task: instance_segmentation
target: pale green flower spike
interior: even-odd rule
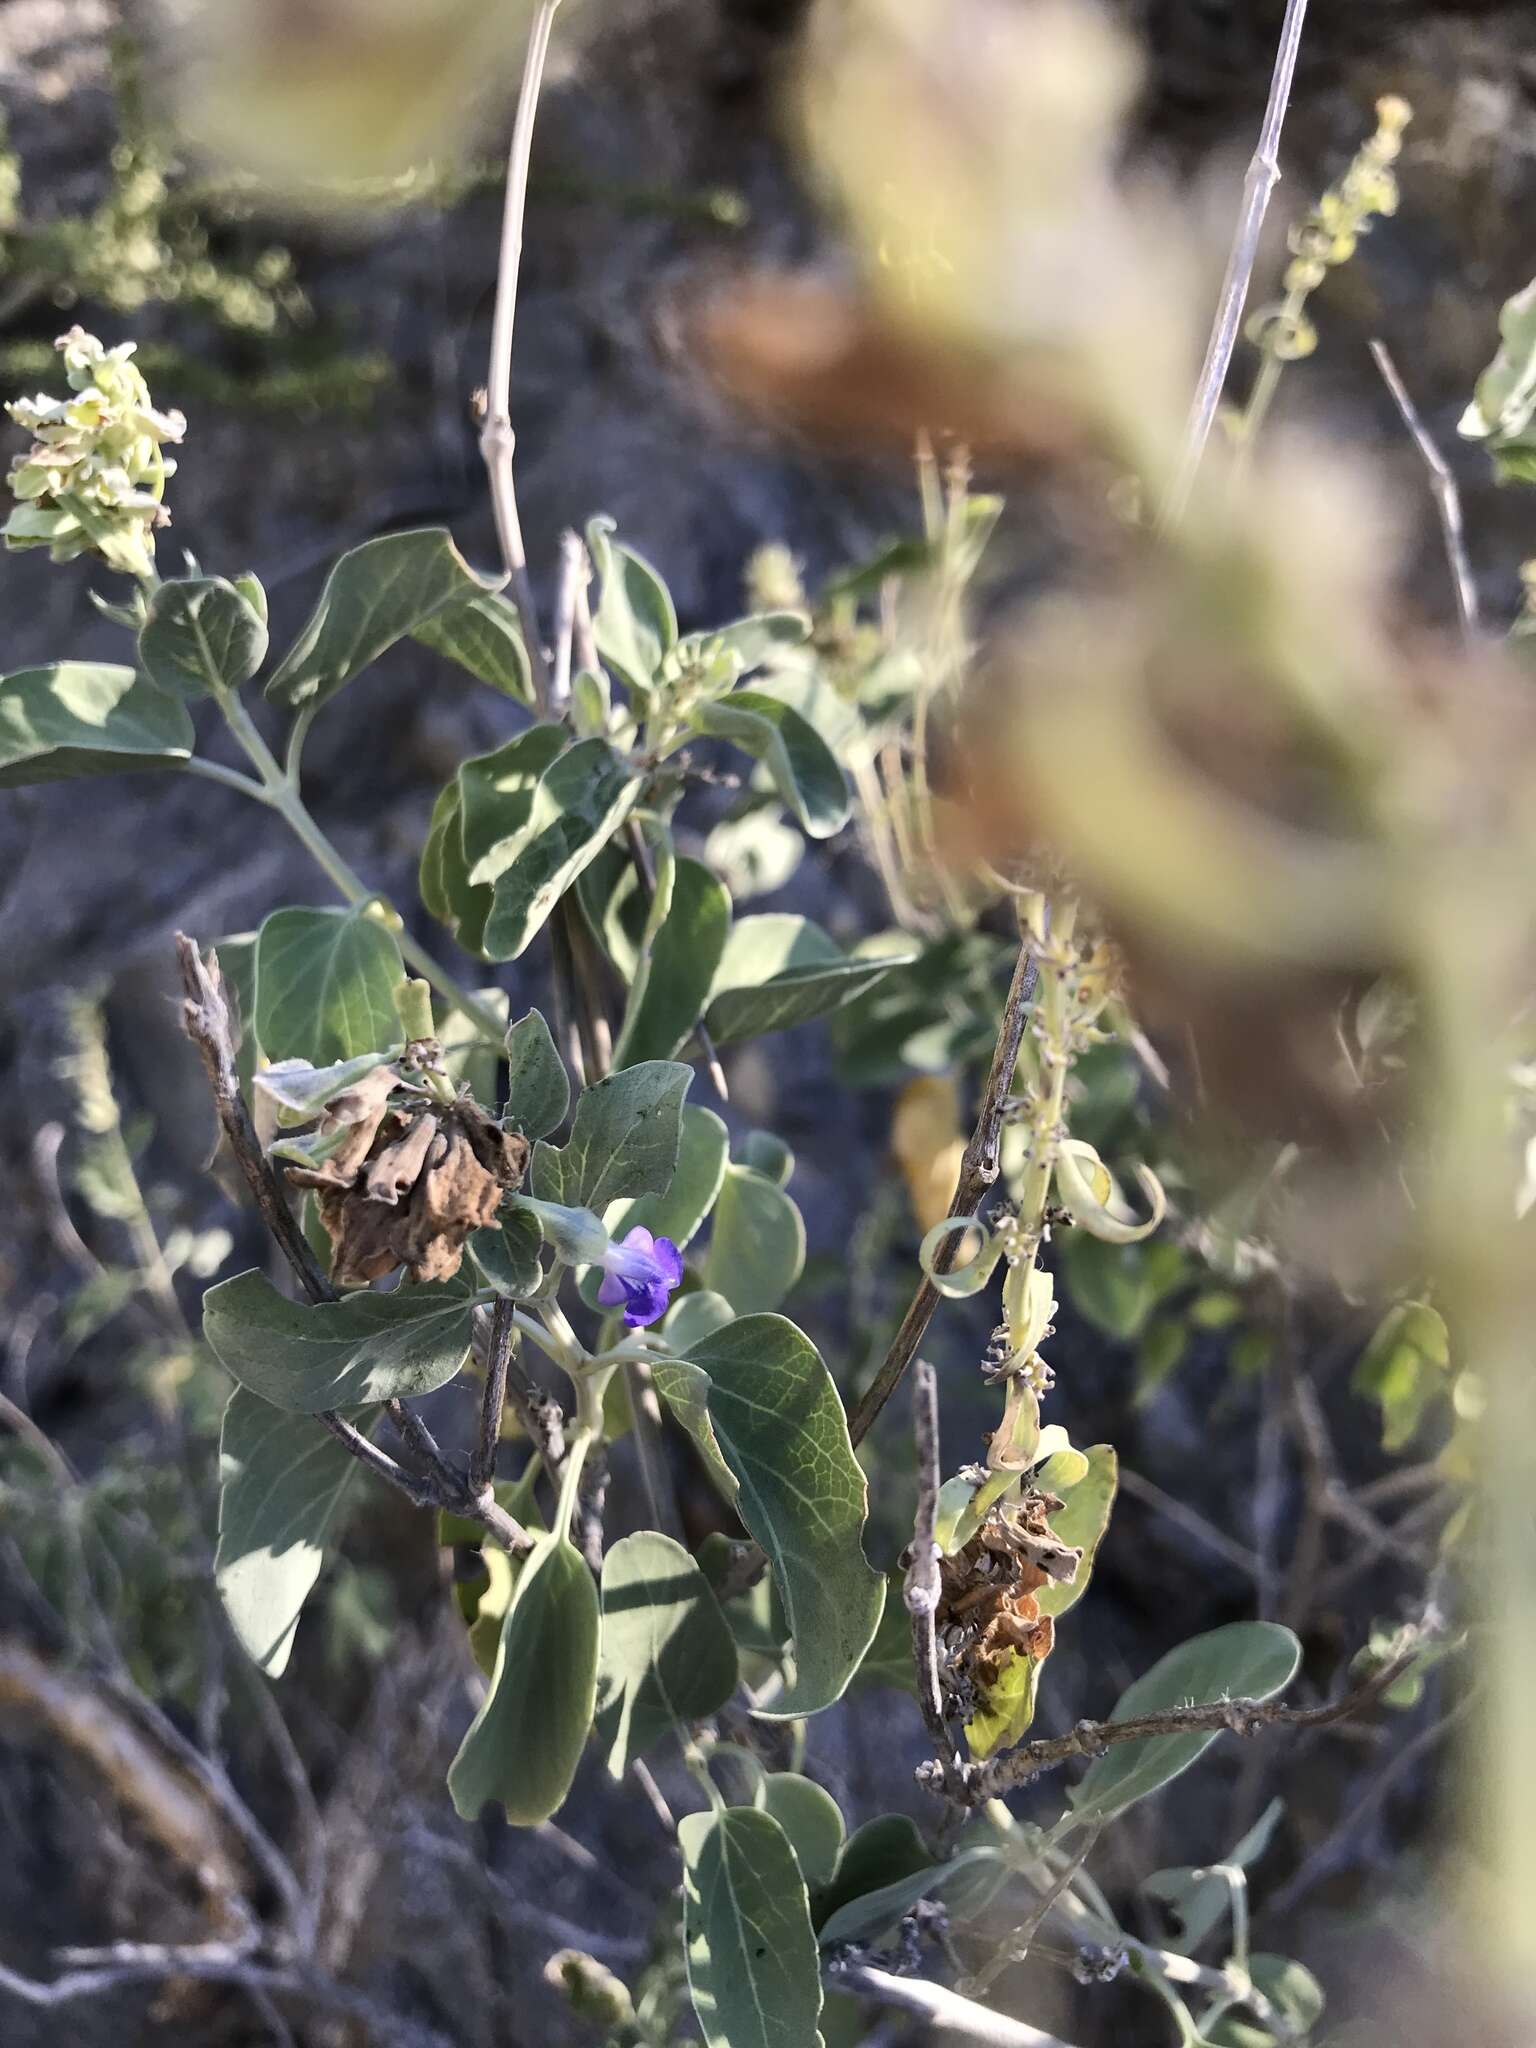
[[[15,549],[47,545],[54,561],[66,561],[90,550],[116,570],[147,581],[154,577],[154,529],[170,522],[162,501],[165,481],[176,469],[162,448],[181,439],[187,425],[181,413],[156,411],[143,376],[132,363],[133,343],[109,349],[77,325],[57,341],[72,396],[55,400],[45,394],[7,404],[7,413],[35,437],[32,448],[13,462],[7,482],[18,503],[2,530],[6,546]]]

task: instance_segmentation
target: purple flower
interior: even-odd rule
[[[610,1244],[601,1259],[604,1276],[598,1291],[598,1303],[609,1308],[624,1304],[624,1323],[634,1329],[657,1321],[665,1312],[672,1292],[682,1279],[683,1261],[677,1246],[667,1237],[654,1238],[648,1230],[639,1226],[629,1231],[621,1244]]]

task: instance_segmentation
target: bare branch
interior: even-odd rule
[[[943,1987],[919,1978],[899,1976],[865,1963],[853,1962],[830,1966],[827,1977],[835,1987],[919,2017],[931,2029],[984,2048],[1068,2048],[1065,2042],[1026,2023],[993,2011]]]
[[[1479,634],[1478,595],[1467,552],[1459,491],[1452,472],[1425,427],[1384,342],[1373,338],[1369,344],[1371,354],[1427,469],[1441,529],[1463,640],[1471,646]]]
[[[918,1501],[903,1600],[910,1616],[914,1662],[917,1670],[919,1699],[928,1731],[940,1759],[946,1793],[957,1790],[963,1778],[961,1762],[946,1715],[939,1665],[935,1618],[941,1591],[936,1523],[941,1476],[936,1372],[930,1362],[919,1358],[915,1365],[912,1402],[918,1488]]]
[[[1218,408],[1235,349],[1270,197],[1281,176],[1277,151],[1292,87],[1308,0],[1288,0],[1258,144],[1246,174],[1239,220],[1222,283],[1218,304],[1186,430],[1179,466],[1160,512],[1159,525],[1164,532],[1178,523],[1187,505]]]
[[[1036,977],[1033,947],[1027,936],[1021,943],[977,1123],[963,1155],[950,1212],[954,1216],[974,1216],[1000,1171],[1000,1145],[1006,1102],[1012,1083]],[[932,1280],[925,1275],[876,1375],[852,1411],[849,1424],[852,1445],[858,1446],[901,1380],[922,1342],[940,1296]],[[942,1272],[949,1269],[963,1234],[955,1230],[945,1239],[934,1262]]]
[[[560,0],[542,0],[531,30],[509,152],[481,450],[489,481],[498,536],[526,646],[537,705],[541,711],[551,708],[550,678],[537,617],[516,498],[513,461],[515,442],[510,415],[512,349],[533,131],[552,26]]]
[[[1313,1708],[1291,1708],[1277,1702],[1238,1698],[1176,1708],[1116,1721],[1080,1721],[1068,1733],[1027,1743],[983,1765],[964,1768],[964,1796],[974,1805],[1023,1785],[1075,1757],[1095,1757],[1122,1743],[1188,1732],[1226,1732],[1250,1737],[1272,1727],[1314,1728],[1351,1718],[1369,1709],[1416,1662],[1433,1630],[1427,1626],[1411,1632],[1412,1640],[1368,1679],[1332,1702]],[[919,1780],[933,1789],[943,1789],[942,1766],[931,1762],[919,1768]]]
[[[508,1298],[500,1296],[492,1308],[485,1366],[485,1384],[478,1441],[470,1466],[470,1483],[479,1490],[492,1485],[507,1393],[509,1362],[516,1335],[514,1303]]]

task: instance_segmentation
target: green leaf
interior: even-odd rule
[[[630,764],[599,738],[576,741],[554,760],[537,785],[526,830],[518,839],[510,859],[495,875],[492,905],[481,945],[488,957],[500,960],[517,958],[542,927],[556,903],[617,830],[633,806],[643,784]]]
[[[1001,1861],[998,1851],[989,1847],[963,1851],[946,1862],[933,1864],[859,1894],[827,1915],[819,1928],[817,1939],[823,1948],[855,1941],[868,1941],[895,1926],[918,1902],[945,1888],[955,1877],[984,1865]]]
[[[449,603],[411,630],[411,637],[432,651],[453,662],[493,688],[527,706],[533,703],[530,669],[515,607],[501,594],[489,590],[460,603]]]
[[[563,1121],[569,1111],[570,1079],[543,1015],[531,1009],[506,1034],[508,1077],[503,1119],[531,1140],[545,1137]]]
[[[1302,1650],[1292,1631],[1269,1622],[1239,1622],[1202,1635],[1174,1648],[1123,1694],[1110,1719],[1121,1721],[1172,1708],[1238,1699],[1263,1701],[1282,1691],[1296,1674]],[[1194,1731],[1117,1745],[1095,1759],[1069,1796],[1078,1819],[1107,1818],[1154,1792],[1191,1766],[1216,1738],[1216,1731]]]
[[[344,554],[331,570],[311,619],[267,685],[267,696],[293,707],[322,704],[401,639],[417,631],[439,611],[495,588],[499,579],[483,579],[466,565],[445,528],[427,528],[380,536]]]
[[[705,1336],[723,1327],[735,1318],[730,1303],[708,1289],[685,1294],[676,1300],[663,1328],[668,1342],[681,1354]]]
[[[669,592],[658,574],[644,558],[608,537],[616,530],[612,519],[598,517],[587,524],[587,544],[602,590],[593,621],[599,654],[627,690],[644,699],[662,659],[677,643],[677,621]]]
[[[710,664],[724,658],[731,682],[770,661],[779,650],[801,645],[809,636],[811,621],[807,613],[785,610],[757,614],[730,623],[715,630],[686,636],[677,644],[678,659],[689,666]]]
[[[447,1784],[459,1817],[473,1821],[488,1802],[501,1802],[512,1825],[539,1825],[559,1809],[571,1785],[584,1747],[595,1703],[600,1629],[598,1591],[585,1561],[567,1540],[551,1535],[540,1539],[518,1574],[502,1626],[498,1652],[487,1695],[450,1767]]]
[[[489,753],[464,760],[457,773],[461,843],[468,882],[475,886],[492,884],[527,845],[534,828],[535,807],[541,779],[564,751],[569,737],[561,725],[545,723],[532,726]]]
[[[739,1151],[739,1163],[756,1171],[781,1188],[787,1187],[794,1170],[795,1158],[792,1149],[775,1134],[759,1129],[753,1129],[744,1134]]]
[[[154,591],[138,641],[139,661],[152,681],[166,691],[191,698],[236,689],[256,673],[266,655],[268,640],[266,622],[234,585],[222,578],[189,578],[162,583]]]
[[[400,1053],[404,1048],[398,1045],[389,1049],[372,1052],[319,1068],[306,1059],[294,1059],[271,1063],[256,1078],[256,1085],[278,1108],[280,1121],[291,1124],[306,1122],[318,1115],[325,1106]]]
[[[544,1238],[538,1219],[530,1210],[505,1209],[495,1225],[471,1233],[468,1247],[486,1280],[498,1292],[516,1299],[526,1299],[538,1290],[544,1276],[540,1258]]]
[[[776,1310],[803,1271],[806,1247],[805,1227],[798,1207],[776,1182],[747,1166],[733,1164],[726,1170],[715,1206],[704,1276],[705,1287],[722,1295],[739,1315]]]
[[[734,1505],[740,1491],[736,1475],[725,1460],[710,1417],[708,1401],[710,1386],[709,1375],[683,1358],[653,1360],[651,1370],[654,1387],[695,1446],[711,1478],[724,1499]],[[687,1335],[700,1342],[694,1331],[695,1322],[705,1322],[707,1335],[713,1308],[700,1306],[718,1304],[724,1312],[722,1320],[711,1327],[723,1327],[732,1320],[728,1304],[713,1294],[702,1293],[685,1297],[669,1319],[667,1331],[678,1343]]]
[[[301,1056],[320,1066],[398,1045],[401,1029],[394,996],[404,972],[397,941],[380,921],[358,910],[287,908],[270,913],[259,929],[256,952],[256,1035],[265,1055],[274,1061]]]
[[[435,1027],[441,1047],[444,1071],[457,1087],[467,1089],[476,1102],[487,1107],[497,1102],[499,1074],[505,1051],[474,1017],[446,1003]],[[493,985],[472,991],[481,1006],[500,1023],[504,1037],[511,1008],[507,991]]]
[[[1035,1596],[1042,1614],[1059,1618],[1080,1600],[1087,1589],[1097,1549],[1108,1526],[1118,1485],[1118,1460],[1114,1448],[1103,1444],[1090,1447],[1086,1453],[1088,1471],[1065,1495],[1063,1507],[1050,1517],[1047,1525],[1062,1542],[1083,1552],[1075,1577],[1067,1582],[1053,1581],[1038,1589]]]
[[[216,1585],[232,1627],[248,1655],[272,1679],[281,1675],[287,1666],[301,1610],[323,1567],[325,1537],[359,1463],[314,1418],[282,1411],[239,1386],[225,1408],[220,1439],[218,1545],[214,1565]]]
[[[875,957],[848,957],[812,922],[790,914],[774,913],[738,919],[723,952],[705,1021],[718,1046],[803,1023],[841,1008],[896,967],[909,963],[912,954],[891,952]]]
[[[1396,1304],[1377,1327],[1355,1369],[1352,1382],[1355,1391],[1373,1397],[1380,1406],[1383,1424],[1383,1449],[1396,1454],[1412,1441],[1432,1400],[1449,1392],[1449,1333],[1442,1317],[1429,1303],[1412,1301]]]
[[[636,1227],[646,1227],[654,1236],[668,1238],[681,1249],[690,1242],[713,1207],[726,1172],[729,1140],[725,1125],[712,1111],[686,1103],[682,1111],[678,1162],[667,1191],[612,1203],[601,1220],[610,1237],[617,1240]],[[603,1277],[599,1268],[589,1268],[581,1280],[581,1296],[588,1306],[598,1311],[597,1290]],[[722,1302],[723,1320],[730,1320],[730,1307]]]
[[[1143,1881],[1143,1890],[1167,1905],[1179,1923],[1179,1940],[1186,1953],[1193,1953],[1232,1912],[1233,1887],[1219,1867],[1178,1867],[1157,1871]],[[1284,1811],[1284,1802],[1277,1797],[1227,1856],[1221,1859],[1221,1864],[1243,1870],[1263,1854]]]
[[[1326,2000],[1317,1978],[1300,1962],[1283,1956],[1259,1952],[1250,1955],[1248,1973],[1256,1991],[1269,2000],[1285,2029],[1283,2038],[1292,2045],[1309,2039],[1321,2020]],[[1236,2013],[1223,2016],[1208,2036],[1213,2048],[1251,2048],[1255,2042],[1267,2043],[1274,2037],[1271,2027],[1258,2028]]]
[[[420,862],[418,884],[422,902],[432,915],[443,923],[467,952],[481,954],[484,927],[492,902],[492,889],[470,885],[462,841],[462,812],[460,791],[457,782],[446,785],[435,802]]]
[[[685,1864],[684,1926],[690,1994],[708,2048],[822,2048],[817,2026],[822,2000],[820,1973],[804,1882],[785,1832],[769,1814],[749,1807],[685,1816],[677,1830]]]
[[[785,1719],[816,1712],[841,1697],[875,1635],[884,1602],[885,1580],[867,1563],[860,1543],[867,1510],[867,1483],[851,1449],[843,1406],[817,1350],[797,1327],[778,1316],[750,1314],[706,1336],[691,1347],[685,1362],[708,1376],[707,1415],[724,1461],[739,1483],[738,1506],[743,1522],[770,1559],[794,1642],[796,1677],[771,1710],[770,1718]]]
[[[204,1296],[204,1335],[223,1365],[248,1390],[281,1409],[308,1414],[427,1394],[454,1377],[465,1361],[470,1343],[471,1303],[463,1288],[429,1285],[402,1287],[388,1294],[357,1292],[336,1303],[298,1304],[281,1295],[261,1273],[251,1270],[210,1288]]]
[[[1024,1737],[1033,1720],[1042,1662],[1015,1648],[1008,1653],[995,1681],[963,1729],[972,1758],[980,1763],[1000,1748],[1013,1746]]]
[[[112,664],[63,662],[10,674],[0,680],[0,787],[11,787],[87,775],[181,766],[191,756],[196,736],[184,705],[126,667]]]
[[[1159,1298],[1156,1266],[1147,1259],[1148,1246],[1107,1244],[1084,1229],[1071,1229],[1064,1233],[1064,1265],[1066,1282],[1074,1306],[1097,1328],[1118,1341],[1128,1342],[1140,1335]]]
[[[842,1850],[831,1881],[815,1893],[812,1903],[814,1923],[819,1931],[833,1914],[862,1896],[936,1868],[933,1855],[915,1823],[908,1815],[886,1814],[866,1822],[853,1833]]]
[[[665,1193],[676,1171],[681,1143],[681,1109],[693,1073],[687,1066],[655,1060],[611,1074],[579,1096],[571,1137],[562,1150],[541,1141],[533,1153],[533,1189],[538,1199],[576,1208],[587,1207],[601,1215],[609,1204],[624,1197]]]
[[[651,1058],[673,1058],[689,1039],[702,1014],[725,947],[731,921],[731,903],[726,889],[702,863],[686,858],[677,860],[670,904],[651,943],[643,948],[612,1059],[616,1068]]]
[[[845,1823],[837,1803],[823,1787],[799,1773],[785,1771],[764,1776],[755,1803],[778,1822],[789,1841],[808,1887],[824,1885],[832,1879],[845,1837]]]
[[[879,1626],[853,1682],[855,1690],[889,1687],[916,1695],[917,1685],[913,1656],[911,1620],[904,1603],[904,1573],[896,1569],[887,1575],[887,1593]]]
[[[739,1674],[735,1641],[704,1575],[683,1547],[661,1533],[646,1531],[620,1539],[607,1551],[602,1572],[602,1632],[597,1695],[600,1734],[608,1746],[608,1769],[615,1780],[622,1777],[632,1761],[673,1728],[715,1712],[733,1695]]]
[[[612,1237],[641,1226],[684,1247],[691,1241],[715,1205],[725,1177],[729,1142],[726,1127],[717,1114],[700,1106],[685,1103],[681,1115],[681,1135],[676,1167],[666,1191],[612,1204],[603,1220]]]
[[[1458,424],[1462,437],[1488,441],[1497,461],[1499,451],[1531,443],[1536,415],[1536,279],[1504,302],[1499,317],[1500,348],[1477,381],[1474,398]]]
[[[847,821],[849,806],[847,785],[841,767],[815,728],[791,706],[764,692],[737,690],[727,698],[701,704],[690,714],[689,723],[701,733],[729,740],[764,763],[783,802],[810,837],[819,839],[834,835]]]

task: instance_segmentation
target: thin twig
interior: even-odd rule
[[[914,1369],[912,1401],[918,1494],[913,1537],[903,1599],[910,1617],[913,1654],[917,1672],[919,1700],[926,1725],[941,1762],[946,1793],[961,1782],[961,1762],[946,1715],[939,1663],[935,1618],[941,1593],[940,1551],[936,1529],[941,1472],[936,1371],[928,1360],[918,1359]]]
[[[1369,350],[1427,469],[1441,529],[1463,640],[1471,646],[1479,635],[1478,595],[1467,552],[1459,491],[1454,476],[1423,423],[1384,341],[1371,339]]]
[[[828,1981],[837,1988],[914,2015],[924,2021],[928,2029],[986,2048],[1068,2048],[1061,2040],[1022,2021],[991,2010],[927,1980],[896,1975],[862,1962],[853,1961],[829,1966]]]
[[[1187,426],[1179,465],[1160,512],[1159,525],[1165,533],[1182,519],[1214,422],[1240,331],[1242,316],[1259,248],[1262,227],[1273,190],[1280,180],[1279,144],[1292,87],[1308,0],[1288,0],[1258,144],[1245,178],[1240,214]]]
[[[1369,1678],[1334,1701],[1312,1708],[1290,1708],[1278,1703],[1239,1698],[1175,1708],[1117,1721],[1082,1721],[1063,1735],[1024,1744],[1004,1756],[965,1770],[964,1795],[974,1804],[1017,1788],[1074,1757],[1095,1757],[1122,1743],[1188,1732],[1228,1732],[1250,1737],[1272,1727],[1317,1728],[1358,1715],[1368,1709],[1413,1666],[1425,1648],[1427,1629]],[[919,1768],[919,1780],[936,1790],[942,1785],[942,1767],[932,1762]]]
[[[552,26],[560,0],[542,0],[532,26],[509,151],[481,450],[489,482],[498,536],[526,646],[536,702],[542,713],[551,707],[550,677],[537,617],[516,498],[513,463],[515,440],[510,415],[512,350],[533,131]]]
[[[551,679],[549,706],[551,716],[562,716],[569,704],[573,650],[578,594],[589,572],[587,554],[582,540],[575,532],[568,530],[562,535],[559,577],[556,588],[553,634],[554,667]]]
[[[509,1360],[516,1337],[515,1306],[509,1297],[499,1297],[492,1309],[485,1372],[485,1383],[478,1440],[470,1465],[470,1484],[478,1490],[490,1486],[493,1481],[507,1393]]]
[[[977,1123],[963,1154],[950,1214],[972,1218],[999,1175],[1001,1132],[1034,986],[1036,965],[1031,940],[1022,940],[1004,1008],[1002,1021]],[[905,1374],[921,1343],[940,1297],[932,1279],[924,1276],[876,1375],[855,1406],[849,1421],[850,1439],[856,1448]],[[950,1269],[963,1232],[951,1231],[933,1261],[941,1273]]]
[[[1246,1575],[1257,1580],[1262,1570],[1262,1562],[1256,1553],[1227,1536],[1220,1528],[1137,1472],[1121,1466],[1118,1474],[1120,1491],[1138,1500]]]

